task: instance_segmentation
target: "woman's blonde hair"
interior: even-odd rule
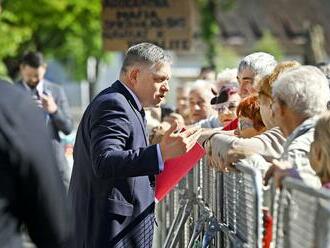
[[[299,62],[292,60],[294,61],[285,61],[278,63],[271,74],[267,75],[260,79],[258,83],[258,89],[259,97],[261,96],[265,96],[271,99],[272,99],[272,86],[274,82],[278,77],[280,74],[290,69],[296,68],[297,67],[301,65]]]
[[[320,178],[322,183],[329,182],[330,182],[330,111],[325,112],[327,113],[322,114],[320,118],[317,122],[315,127],[314,138],[314,142],[319,144],[319,146],[321,151],[320,164],[320,168],[316,172],[317,174]]]

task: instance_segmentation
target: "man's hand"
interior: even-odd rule
[[[222,131],[223,133],[222,128],[202,128],[200,137],[198,139],[198,143],[202,145],[207,141],[210,137],[211,136],[216,133],[218,133]]]
[[[149,136],[149,140],[151,144],[156,144],[160,143],[165,133],[171,126],[168,122],[163,122],[159,125],[157,126],[152,129],[150,134]]]
[[[41,96],[41,100],[42,106],[46,112],[47,111],[50,114],[54,114],[57,110],[58,108],[55,102],[53,97],[51,95],[47,95],[43,94]]]
[[[275,182],[276,187],[281,188],[282,186],[282,181],[285,177],[289,175],[289,172],[287,168],[291,167],[290,166],[289,162],[284,162],[286,161],[281,162],[277,160],[273,160],[272,162],[273,164],[268,170],[265,175],[264,179],[265,185],[268,185],[269,180],[273,177]]]
[[[227,156],[223,166],[229,170],[230,171],[236,171],[235,167],[232,165],[242,159],[244,159],[254,154],[254,152],[248,149],[242,149],[232,148],[234,149],[230,149],[227,153]]]
[[[160,143],[160,147],[163,159],[165,161],[172,158],[179,156],[189,151],[196,143],[200,135],[201,131],[202,130],[198,127],[193,127],[186,130],[182,132],[180,132],[181,128],[178,128],[178,126],[177,122],[174,122],[171,126],[165,133]]]

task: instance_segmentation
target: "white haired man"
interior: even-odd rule
[[[275,58],[271,55],[267,53],[261,52],[257,52],[250,54],[243,58],[240,63],[238,67],[237,79],[240,87],[240,94],[242,98],[252,94],[253,93],[257,93],[255,82],[255,77],[263,77],[270,74],[273,70],[277,64]]]
[[[288,174],[292,176],[300,178],[307,184],[314,187],[320,186],[320,182],[314,171],[311,167],[308,157],[310,146],[314,138],[314,127],[319,115],[326,111],[327,102],[329,101],[330,95],[327,79],[320,70],[312,66],[302,66],[283,73],[278,80],[274,82],[273,89],[273,97],[272,110],[274,118],[284,135],[287,139],[284,145],[284,151],[281,156],[279,161],[274,160],[274,165],[267,171],[265,179],[267,183],[268,179],[275,175],[275,179],[279,185],[281,177]]]
[[[243,58],[240,62],[238,67],[237,80],[239,84],[239,95],[244,98],[250,95],[258,92],[256,84],[256,78],[261,78],[267,75],[271,74],[271,73],[277,64],[275,58],[271,55],[267,53],[261,52],[257,52],[250,54]],[[233,130],[237,128],[237,119],[235,119],[222,129],[224,130]]]

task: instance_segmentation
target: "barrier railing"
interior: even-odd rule
[[[262,233],[262,178],[259,170],[250,167],[246,164],[242,163],[238,163],[236,167],[238,171],[230,173],[220,173],[208,167],[206,159],[202,159],[199,163],[180,184],[177,188],[168,195],[164,201],[157,206],[157,214],[159,223],[156,247],[207,247],[211,245],[214,247],[261,247]]]
[[[233,173],[225,173],[223,183],[224,193],[223,197],[224,201],[224,205],[223,232],[228,238],[225,239],[225,246],[227,247],[229,243],[236,247],[236,244],[240,244],[245,247],[262,247],[262,179],[260,171],[256,169],[248,167],[243,161],[234,166],[240,171]]]
[[[262,180],[262,174],[257,165],[247,159],[241,161],[234,166],[238,171],[226,173],[216,172],[208,167],[206,159],[202,159],[189,175],[168,195],[164,201],[157,206],[157,214],[159,222],[158,233],[154,247],[174,248],[209,247],[263,247],[263,205],[269,205],[273,218],[273,238],[272,247],[280,248],[285,247],[310,247],[317,248],[330,247],[330,191],[323,189],[314,189],[307,186],[301,181],[290,178],[284,179],[282,190],[271,190],[267,192],[270,196],[271,202],[265,195]]]
[[[330,202],[321,200],[320,203],[320,207],[318,212],[317,221],[316,226],[317,224],[318,229],[316,235],[316,247],[330,247],[330,208],[329,203]]]
[[[285,247],[309,247],[313,248],[318,247],[329,247],[322,244],[326,235],[329,235],[329,212],[328,206],[330,206],[330,191],[323,189],[314,189],[306,185],[302,181],[291,178],[286,178],[283,182],[283,187],[280,193],[278,210],[276,239],[276,248]],[[328,231],[321,238],[320,231],[320,227],[324,227],[323,229]]]

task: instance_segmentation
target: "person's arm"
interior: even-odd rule
[[[19,100],[4,119],[9,122],[4,132],[10,143],[9,154],[15,154],[11,161],[16,172],[17,178],[17,189],[19,201],[25,204],[19,205],[22,220],[27,227],[30,236],[33,242],[39,247],[65,247],[70,240],[72,232],[71,219],[68,200],[65,195],[65,190],[60,178],[52,148],[46,128],[43,124],[43,118],[31,101],[22,95]]]
[[[220,156],[223,161],[227,161],[228,151],[231,150],[246,151],[250,153],[255,153],[259,154],[264,157],[267,161],[271,162],[274,158],[278,158],[283,151],[283,144],[285,141],[285,139],[277,127],[273,129],[268,130],[261,134],[251,138],[241,138],[234,136],[230,136],[223,134],[217,134],[212,137],[211,141],[212,147],[211,145],[212,150]]]
[[[70,114],[69,113],[69,106],[67,98],[64,91],[60,86],[58,89],[58,94],[59,94],[56,102],[57,106],[57,111],[54,113],[49,115],[57,129],[67,135],[71,133],[73,128],[73,122]]]
[[[240,150],[248,149],[249,151],[257,153],[264,157],[265,160],[269,162],[280,157],[283,152],[283,145],[286,139],[284,137],[282,133],[278,127],[265,131],[261,134],[251,138],[238,138],[234,140],[231,146],[231,149]]]
[[[91,146],[91,152],[94,174],[101,178],[122,178],[158,174],[159,170],[156,145],[152,145],[144,148],[132,149],[126,145],[127,143],[132,137],[133,132],[142,132],[142,130],[134,130],[131,123],[128,118],[127,110],[131,106],[124,106],[126,99],[108,99],[101,102],[97,103],[93,111],[90,122]]]
[[[209,149],[213,150],[212,151],[212,156],[218,156],[220,160],[224,161],[227,159],[227,155],[228,151],[232,148],[232,143],[236,140],[240,139],[239,138],[235,136],[223,134],[224,133],[219,133],[217,134],[216,134],[210,139],[209,144],[210,142]]]
[[[161,161],[158,160],[158,155],[161,155],[163,161],[179,156],[190,150],[197,141],[200,133],[198,128],[191,128],[179,133],[174,133],[177,128],[177,123],[173,124],[170,129],[166,131],[159,145],[159,149],[157,153],[157,144],[146,147],[135,149],[128,147],[127,143],[132,137],[132,132],[143,132],[139,129],[134,129],[128,118],[126,111],[130,106],[124,106],[126,99],[108,99],[97,104],[93,111],[90,128],[91,138],[91,150],[94,174],[98,177],[103,178],[123,178],[148,175],[154,175],[160,173],[161,167]]]

